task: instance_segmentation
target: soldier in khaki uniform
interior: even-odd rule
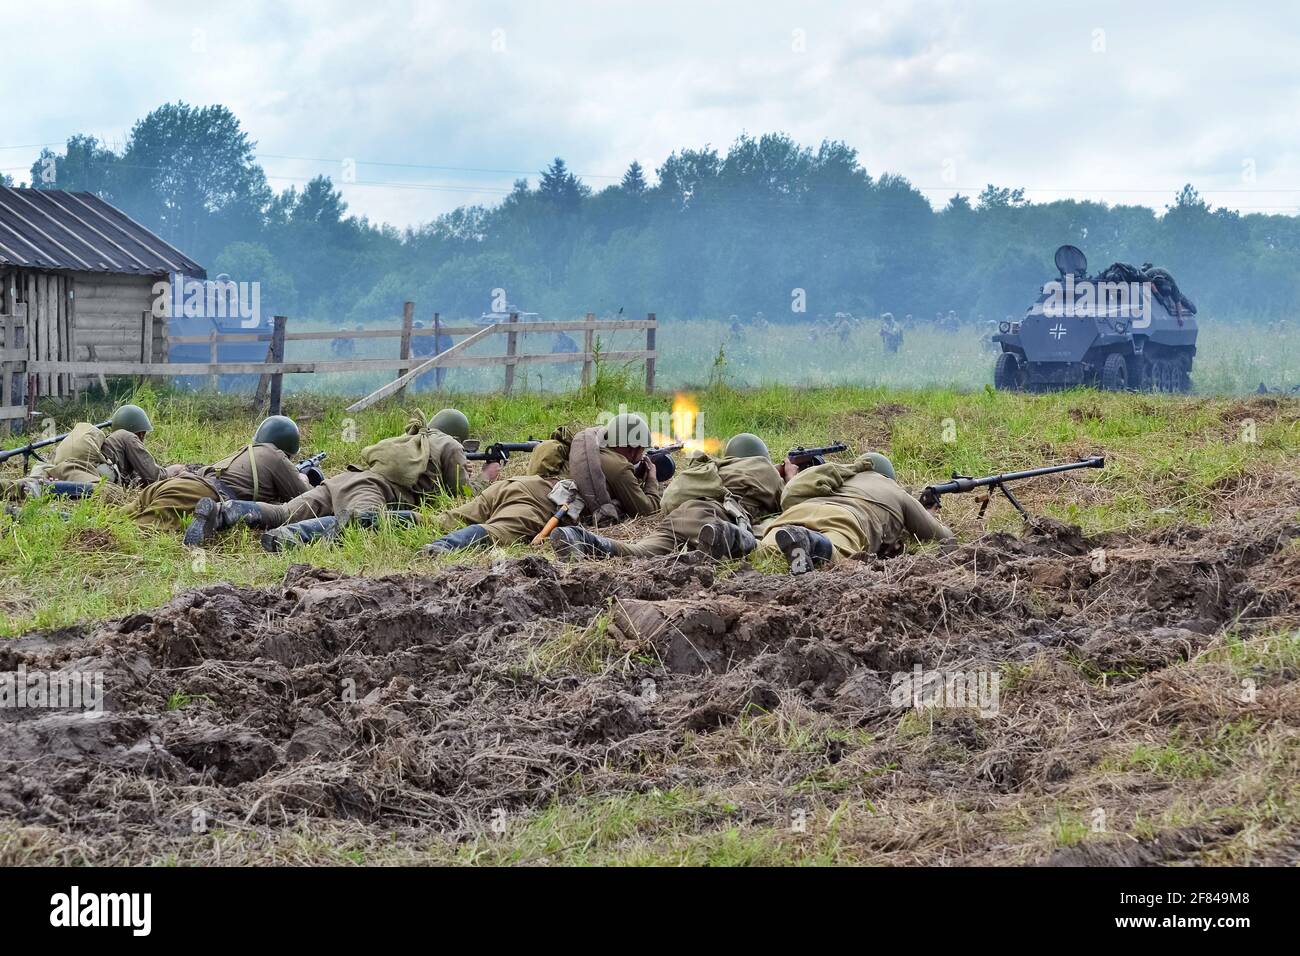
[[[609,539],[577,526],[559,526],[549,535],[553,548],[562,557],[653,557],[685,549],[701,549],[719,558],[741,557],[758,546],[751,529],[762,517],[779,512],[784,480],[771,461],[767,445],[754,434],[742,433],[730,438],[720,458],[698,455],[686,463],[662,497],[662,510],[669,516],[661,527],[634,543]]]
[[[934,518],[920,503],[896,483],[892,463],[883,455],[868,453],[849,465],[828,463],[803,469],[789,482],[782,496],[782,514],[766,525],[759,549],[784,554],[793,574],[805,573],[830,561],[862,553],[895,554],[907,534],[921,540],[942,540],[954,537],[951,531]]]
[[[416,516],[413,510],[423,499],[441,494],[451,496],[472,494],[497,478],[500,463],[487,463],[478,478],[471,478],[462,442],[469,438],[469,420],[456,409],[443,409],[426,425],[420,417],[409,421],[405,433],[363,449],[364,468],[353,466],[283,504],[261,503],[245,500],[225,501],[210,511],[217,531],[239,524],[265,530],[261,543],[267,551],[280,551],[324,537],[334,537],[352,519],[368,527],[386,518],[414,524]]]
[[[300,448],[300,433],[295,421],[284,416],[271,416],[264,420],[254,434],[252,442],[233,455],[193,473],[171,476],[146,487],[125,513],[142,527],[179,530],[185,515],[198,515],[186,531],[184,543],[191,546],[201,545],[208,537],[208,521],[218,501],[236,499],[280,503],[290,500],[307,489],[306,481],[290,459]]]
[[[107,435],[89,422],[78,423],[57,447],[52,462],[39,464],[32,469],[32,476],[57,483],[50,490],[57,495],[84,496],[96,491],[112,503],[126,503],[130,499],[124,490],[133,490],[150,485],[166,477],[183,473],[184,465],[177,465],[166,468],[159,466],[145,446],[145,436],[153,430],[148,414],[137,405],[120,406],[113,414]]]
[[[580,430],[558,429],[551,439],[534,449],[529,464],[529,475],[505,479],[469,502],[440,516],[442,526],[463,526],[424,547],[421,552],[432,556],[487,543],[504,544],[530,540],[541,531],[558,509],[549,496],[557,481],[567,478],[576,484],[583,499],[585,513],[600,523],[653,514],[659,510],[661,493],[655,467],[643,453],[651,444],[649,428],[638,415],[618,415],[604,427]]]

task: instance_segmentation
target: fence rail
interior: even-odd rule
[[[108,361],[28,360],[23,371],[29,376],[64,375],[72,377],[107,376],[173,377],[208,376],[214,383],[219,375],[260,375],[255,401],[260,406],[269,393],[271,410],[278,413],[283,375],[392,371],[398,377],[350,406],[354,412],[401,391],[413,380],[426,373],[449,368],[503,366],[505,393],[513,391],[515,372],[518,365],[582,363],[582,384],[590,385],[596,359],[645,362],[646,391],[653,391],[657,357],[656,338],[658,322],[653,312],[644,319],[597,320],[592,312],[582,320],[520,322],[516,312],[506,321],[472,325],[443,326],[437,313],[432,328],[413,328],[414,303],[406,302],[401,328],[391,329],[287,332],[288,318],[276,315],[271,331],[216,333],[155,338],[153,316],[146,312],[141,319],[140,360]],[[285,361],[284,350],[287,342],[387,339],[400,339],[398,355],[386,358]],[[583,332],[583,343],[578,351],[523,354],[518,351],[520,335],[553,333]],[[645,349],[596,350],[594,338],[598,332],[641,331],[646,335]],[[217,360],[221,344],[268,342],[266,361],[257,362]],[[166,362],[171,345],[205,345],[209,347],[209,362]],[[506,354],[483,356],[464,355],[468,346],[498,335],[506,336]],[[433,356],[411,344],[423,338],[435,337],[434,349],[444,337],[466,336]],[[23,405],[0,410],[0,419],[15,409],[21,414]],[[3,355],[7,358],[12,348],[5,342]],[[30,389],[27,397],[30,410],[33,397]],[[6,388],[4,405],[10,405]]]

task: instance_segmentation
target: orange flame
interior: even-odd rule
[[[696,436],[699,407],[693,396],[679,392],[674,398],[670,420],[671,435],[658,432],[654,432],[652,436],[656,444],[660,446],[681,442],[684,446],[683,453],[702,452],[708,454],[717,454],[722,448],[720,440],[712,437],[700,438]]]

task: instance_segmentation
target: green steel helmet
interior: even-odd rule
[[[141,407],[133,404],[128,404],[120,407],[114,412],[111,418],[111,429],[116,430],[124,430],[138,434],[151,432],[153,428],[148,415]]]
[[[724,455],[728,457],[760,457],[770,459],[770,452],[766,444],[757,436],[751,433],[740,433],[729,439],[724,450]]]
[[[872,463],[874,471],[896,481],[896,474],[893,465],[889,458],[882,454],[875,452],[870,452],[865,455]]]
[[[469,422],[467,416],[459,410],[452,408],[446,408],[435,414],[430,423],[431,427],[455,438],[462,443],[468,440],[470,432]]]
[[[606,426],[601,442],[603,446],[613,448],[645,448],[654,447],[649,427],[643,418],[636,414],[622,413],[610,419]]]
[[[265,443],[277,446],[286,456],[293,457],[298,453],[301,443],[300,429],[291,418],[281,415],[273,415],[263,420],[252,439],[255,444]]]

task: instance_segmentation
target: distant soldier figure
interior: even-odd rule
[[[739,315],[733,314],[729,317],[729,325],[728,323],[729,333],[733,336],[739,336],[742,332],[742,326],[738,316]]]
[[[576,341],[572,337],[561,331],[557,331],[554,335],[551,346],[552,353],[560,353],[573,354],[579,352],[579,347]]]
[[[886,353],[896,354],[903,340],[903,330],[890,311],[882,314],[882,323],[879,333]]]
[[[854,328],[852,316],[848,313],[838,311],[835,315],[835,331],[841,344],[847,344]]]
[[[955,310],[949,310],[946,320],[946,326],[949,331],[958,331],[960,323],[959,318]]]
[[[349,331],[346,326],[340,326],[338,330],[338,335],[331,341],[331,353],[338,357],[351,357],[355,352],[355,340],[349,336]]]

